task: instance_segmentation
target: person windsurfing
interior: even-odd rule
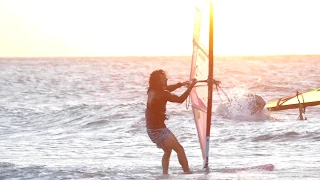
[[[181,165],[184,173],[191,173],[189,167],[187,158],[183,147],[178,141],[173,133],[167,128],[165,124],[165,120],[167,120],[166,107],[167,102],[182,103],[184,102],[190,93],[197,81],[194,78],[191,82],[187,81],[182,83],[178,83],[173,85],[167,85],[167,73],[163,70],[159,69],[154,71],[150,74],[149,81],[149,86],[147,92],[148,97],[147,102],[147,106],[145,111],[145,115],[146,123],[147,133],[152,142],[156,144],[158,148],[161,148],[164,152],[162,159],[163,174],[168,174],[169,162],[170,156],[173,149],[177,154],[179,162]],[[188,86],[187,90],[180,96],[178,96],[172,93],[171,92],[183,86]]]

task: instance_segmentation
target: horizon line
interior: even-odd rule
[[[192,55],[120,55],[112,55],[110,56],[0,56],[1,59],[6,58],[11,58],[9,59],[16,58],[112,58],[131,57],[146,57],[144,58],[153,57],[192,57]],[[260,57],[265,56],[269,57],[282,56],[319,56],[320,54],[274,54],[270,55],[270,54],[268,55],[216,55],[213,57]]]

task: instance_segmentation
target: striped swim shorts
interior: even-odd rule
[[[168,128],[154,129],[149,129],[148,127],[147,131],[148,135],[152,142],[156,144],[158,148],[165,149],[163,150],[167,149],[164,143],[164,141],[168,136],[171,132]]]

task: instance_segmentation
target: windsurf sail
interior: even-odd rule
[[[265,107],[266,108],[271,111],[277,111],[291,109],[300,108],[301,106],[304,108],[306,108],[308,106],[313,106],[320,105],[320,88],[316,88],[316,89],[306,92],[302,93],[298,93],[295,95],[273,100],[267,103]]]
[[[203,158],[203,164],[204,168],[208,167],[209,152],[210,132],[211,125],[212,105],[213,74],[213,68],[214,62],[213,55],[213,9],[212,0],[198,0],[196,5],[193,38],[193,50],[191,68],[190,79],[196,78],[201,83],[206,85],[204,86],[200,85],[193,88],[190,95],[194,117]]]

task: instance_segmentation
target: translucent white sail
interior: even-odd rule
[[[190,79],[195,78],[198,80],[207,80],[209,75],[209,68],[213,68],[213,62],[211,67],[209,67],[209,51],[210,11],[210,7],[211,5],[210,0],[198,0],[196,6],[193,41],[193,51],[191,68]],[[202,82],[202,86],[199,82],[190,94],[192,104],[193,112],[198,134],[201,149],[204,162],[204,167],[207,161],[209,149],[209,144],[208,127],[210,133],[210,126],[208,126],[208,120],[207,115],[208,109],[208,89],[207,82]],[[210,117],[209,121],[211,121]]]

